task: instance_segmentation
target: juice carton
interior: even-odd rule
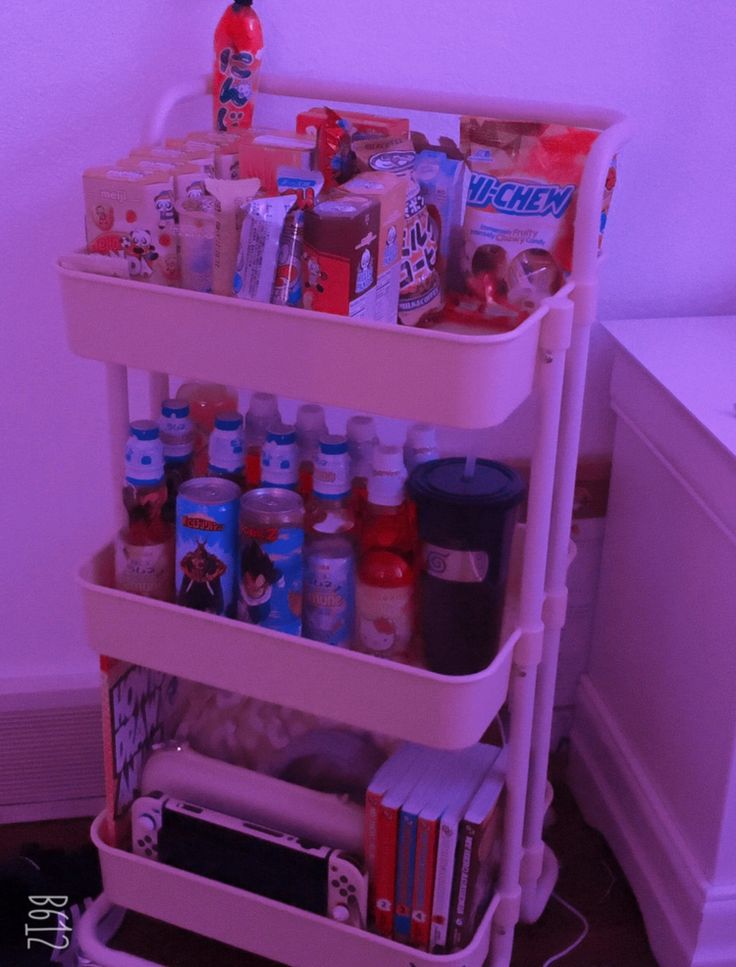
[[[126,261],[130,278],[166,285],[177,285],[179,274],[176,231],[172,230],[173,222],[170,216],[170,205],[174,196],[174,185],[171,173],[133,171],[115,167],[96,167],[83,172],[87,252],[106,254]]]
[[[376,268],[378,263],[378,242],[380,227],[380,204],[374,199],[341,193],[337,193],[304,212],[304,245],[303,306],[314,310],[364,318],[372,321],[375,311]]]
[[[401,265],[401,251],[405,220],[405,211],[408,183],[407,179],[388,172],[368,172],[357,176],[344,184],[340,190],[350,194],[377,200],[380,208],[380,223],[378,243],[378,259],[374,314],[373,319],[379,322],[396,323],[397,319]]]

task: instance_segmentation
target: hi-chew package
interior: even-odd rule
[[[205,184],[207,191],[214,199],[214,251],[213,260],[212,293],[230,296],[234,295],[234,283],[236,262],[244,215],[244,206],[255,197],[261,184],[257,178],[232,180],[228,179],[206,179]]]
[[[576,197],[586,157],[598,132],[557,125],[463,117],[461,121],[461,147],[466,153],[471,174],[465,209],[460,267],[464,289],[450,294],[442,314],[447,321],[478,323],[483,332],[486,322],[492,332],[512,328],[538,307],[542,300],[560,287],[571,268]]]
[[[271,302],[274,286],[279,250],[279,243],[286,217],[295,202],[292,194],[282,196],[258,198],[251,201],[246,205],[236,263],[234,289],[237,297],[259,302]]]
[[[113,167],[99,167],[86,170],[83,176],[87,252],[107,255],[125,260],[130,278],[169,286],[178,284],[179,276],[176,233],[171,215],[170,204],[174,190],[172,175],[168,172],[144,172]]]

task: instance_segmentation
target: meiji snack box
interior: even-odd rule
[[[214,146],[206,146],[199,144],[187,148],[155,147],[142,147],[131,150],[130,157],[135,158],[141,157],[173,163],[180,163],[184,162],[199,165],[204,177],[215,177]]]
[[[172,228],[170,205],[174,193],[173,176],[169,173],[153,172],[147,173],[116,168],[99,167],[86,170],[83,176],[87,251],[126,260],[129,278],[166,285],[177,285],[179,277],[176,233]]]
[[[283,166],[311,171],[314,160],[315,136],[300,134],[294,132],[262,129],[253,129],[243,132],[240,139],[239,162],[240,178],[259,178],[265,195],[278,195],[277,179],[278,169]]]
[[[375,316],[375,292],[378,257],[378,243],[380,227],[380,206],[378,201],[356,195],[337,193],[304,212],[304,251],[303,304],[305,308],[373,320]]]
[[[239,178],[239,135],[225,132],[192,132],[184,138],[170,138],[165,141],[166,147],[187,151],[204,150],[211,154],[216,178],[233,180]]]
[[[397,323],[401,259],[401,251],[405,220],[405,211],[408,183],[407,179],[388,172],[369,172],[357,176],[344,184],[340,190],[350,194],[376,200],[379,204],[380,216],[377,275],[373,320],[380,322]]]
[[[353,126],[358,136],[405,137],[409,137],[410,123],[408,118],[388,117],[359,112],[338,110],[338,114]],[[300,133],[316,134],[319,129],[326,119],[325,107],[314,107],[298,114],[296,120],[296,130]]]

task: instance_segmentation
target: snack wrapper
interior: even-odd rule
[[[351,146],[353,129],[348,121],[329,108],[325,108],[325,119],[317,130],[316,166],[323,176],[326,190],[332,189],[348,180],[354,172],[354,157]]]
[[[258,302],[271,302],[278,259],[279,242],[287,214],[294,204],[294,198],[289,195],[255,199],[247,204],[241,232],[240,246],[237,256],[234,287],[236,296]]]
[[[586,156],[598,132],[562,126],[462,117],[461,122],[461,146],[467,154],[471,174],[464,216],[462,249],[459,254],[459,268],[463,282],[463,288],[450,294],[441,317],[457,322],[488,324],[492,331],[513,328],[562,285],[571,268],[576,195]]]

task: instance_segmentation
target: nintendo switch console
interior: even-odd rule
[[[135,800],[132,806],[132,847],[134,853],[212,879],[360,928],[366,925],[367,899],[367,877],[357,861],[344,852],[307,839],[240,819],[153,791],[150,795]]]
[[[141,794],[146,794],[158,789],[172,798],[186,800],[235,817],[283,830],[296,836],[305,836],[324,844],[362,857],[364,846],[364,808],[335,795],[310,789],[200,754],[183,743],[167,743],[151,753],[144,767],[141,779]]]

